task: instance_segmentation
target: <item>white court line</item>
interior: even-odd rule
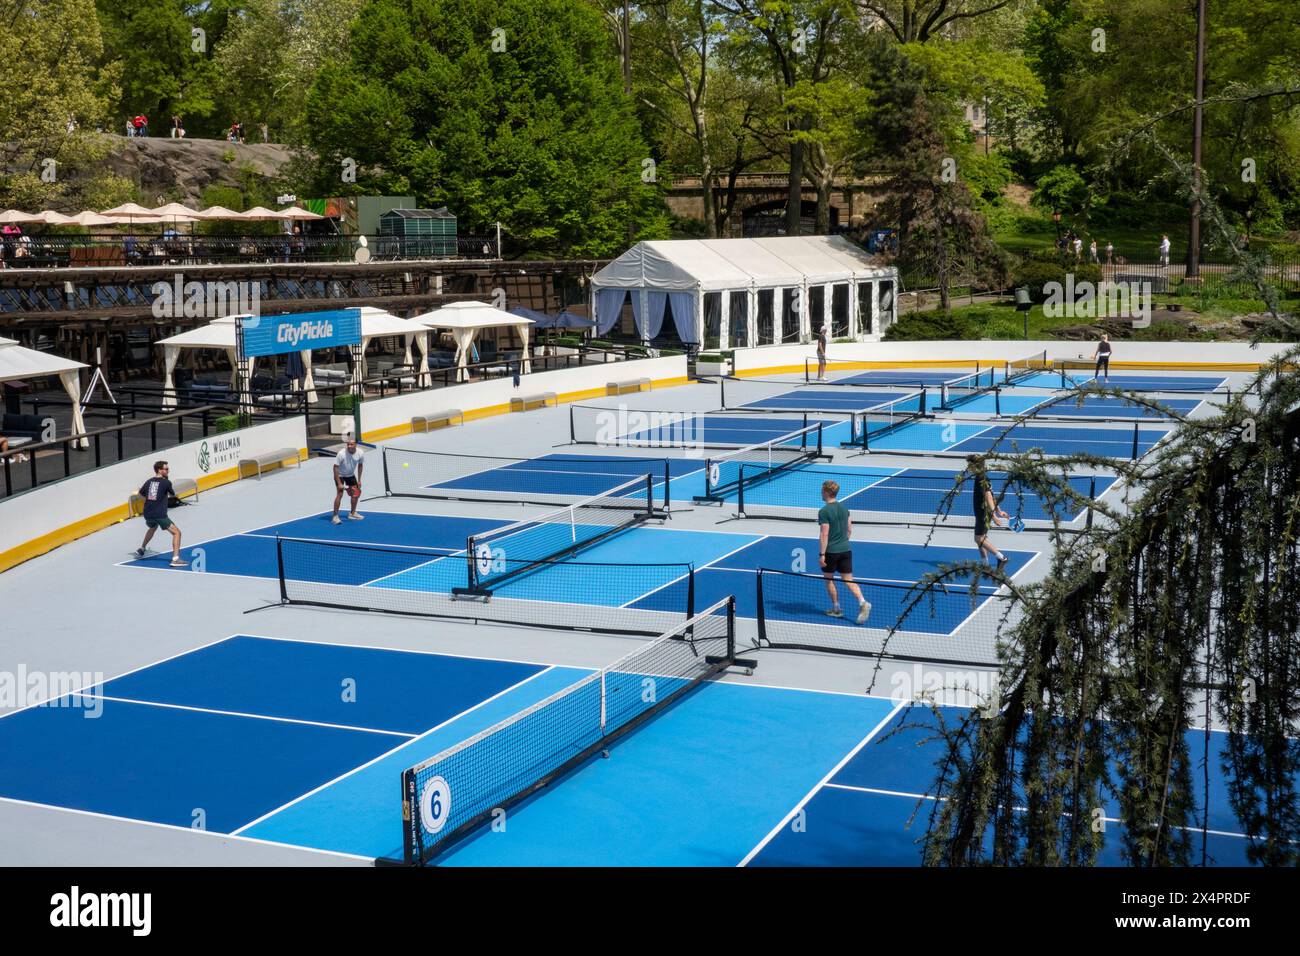
[[[58,700],[78,694],[91,688],[104,686],[111,682],[141,671],[163,664],[195,652],[212,647],[232,639],[239,635],[228,635],[226,636],[176,653],[118,674],[101,682],[77,689],[60,695],[56,698],[51,697],[41,701],[10,711],[0,714],[0,719],[5,718],[32,708],[48,704],[54,700]]]
[[[80,816],[84,816],[185,833],[199,834],[224,840],[236,840],[246,843],[295,850],[302,852],[367,862],[373,865],[375,858],[345,852],[320,849],[221,832],[122,816],[118,815],[42,803],[4,796],[0,796],[0,802]]]
[[[824,776],[736,866],[745,867],[794,817],[815,795],[823,787],[868,743],[891,721],[908,702],[900,701],[869,733]]]
[[[694,569],[695,574],[710,569],[715,564],[745,549],[766,539],[770,535],[748,536],[752,539],[730,551],[709,560],[706,564]],[[671,581],[634,598],[619,607],[627,608],[632,604],[645,599],[652,594],[656,593],[689,576],[684,574]],[[718,570],[725,570],[723,569],[712,568]],[[718,532],[722,533],[732,533],[730,532]],[[748,569],[753,573],[753,569]]]
[[[418,735],[410,733],[277,716],[233,711],[156,701],[151,701],[88,693],[78,693],[80,697],[144,706],[250,719],[311,726],[400,737],[411,739]]]
[[[920,794],[827,782],[826,788],[877,795],[906,798],[936,802],[946,802],[951,798],[945,797],[938,797],[928,794]],[[1174,828],[1191,833],[1202,833],[1233,838],[1248,839],[1248,835],[1243,833],[1191,826]],[[1102,818],[1106,823],[1124,824],[1121,818],[1107,816]],[[1029,808],[1021,806],[1012,806],[1014,812],[1027,812]]]
[[[266,640],[320,647],[342,647],[354,649],[369,650],[443,657],[504,663],[515,663],[546,668],[557,666],[547,662],[508,658],[483,657],[477,654],[465,654],[447,651],[438,651],[352,643],[332,640],[328,641],[315,641],[299,638],[291,638],[249,633],[244,632],[227,639],[243,637],[259,640]]]
[[[469,714],[545,674],[556,669],[555,664],[537,672],[460,712],[427,731],[309,791],[255,819],[235,829],[232,834],[237,835],[261,822],[347,778],[430,735]],[[591,668],[573,668],[577,670],[593,672]]]

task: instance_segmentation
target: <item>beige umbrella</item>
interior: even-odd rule
[[[148,209],[135,203],[126,203],[113,208],[102,211],[102,215],[118,217],[123,220],[136,221],[159,221],[154,210]]]
[[[214,205],[206,208],[194,214],[195,218],[202,220],[225,220],[238,219],[242,218],[243,214],[218,205]]]
[[[85,227],[94,227],[120,224],[124,221],[116,217],[107,216],[88,210],[71,217],[73,224],[79,225]]]
[[[43,222],[40,214],[31,214],[22,212],[15,209],[8,209],[0,212],[0,224],[10,224],[33,223]]]
[[[244,212],[239,214],[237,218],[247,220],[282,220],[287,218],[277,211],[271,210],[261,206],[257,206]]]
[[[51,210],[43,210],[39,215],[40,221],[48,225],[65,225],[76,224],[74,217],[70,216]]]
[[[316,220],[326,218],[322,216],[314,213],[295,205],[291,206],[279,211],[279,215],[285,219],[302,220]]]
[[[191,219],[199,217],[197,211],[180,203],[172,202],[152,210],[153,215],[168,219],[177,218],[187,218]]]

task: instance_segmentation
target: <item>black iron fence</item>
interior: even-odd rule
[[[0,241],[0,268],[21,268],[159,266],[236,263],[351,262],[361,260],[382,261],[500,258],[496,235],[461,235],[457,237],[404,237],[380,235],[359,236],[270,234],[262,235],[135,235],[100,233],[75,235],[47,234],[3,237]]]

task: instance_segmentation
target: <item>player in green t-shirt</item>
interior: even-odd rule
[[[866,623],[872,605],[866,601],[858,585],[852,578],[851,523],[848,509],[836,499],[840,489],[838,482],[827,480],[822,484],[822,498],[825,503],[819,511],[819,562],[822,568],[831,605],[826,614],[832,617],[843,617],[834,576],[838,573],[846,587],[859,602],[859,611],[855,622],[859,624]]]

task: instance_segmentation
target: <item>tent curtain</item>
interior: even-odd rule
[[[232,391],[237,389],[239,369],[239,362],[235,347],[232,347],[225,350],[231,366],[230,384]]]
[[[617,325],[627,290],[603,288],[596,291],[596,309],[597,323],[594,332],[599,336],[605,336]],[[637,304],[637,297],[634,293],[633,299],[634,311]]]
[[[729,348],[744,347],[749,346],[749,292],[729,292]]]
[[[696,320],[696,293],[689,291],[674,291],[666,294],[671,304],[674,322],[680,340],[686,344],[698,344],[699,338]]]
[[[178,361],[180,352],[179,346],[171,345],[164,345],[164,365],[165,369],[164,392],[162,408],[167,409],[176,407],[177,403],[174,382],[174,371]]]
[[[315,389],[312,359],[312,353],[309,349],[300,352],[304,370],[303,379],[303,389],[307,392],[307,401],[314,403],[319,399]]]
[[[522,350],[521,354],[522,360],[522,374],[531,374],[531,361],[529,349],[529,327],[525,325],[518,327],[518,331],[522,344]]]
[[[461,382],[468,381],[468,373],[466,367],[468,356],[473,344],[473,340],[477,330],[473,328],[458,328],[452,330],[453,336],[457,349],[456,358],[458,370],[457,381]]]
[[[637,298],[633,299],[635,320],[637,329],[642,341],[651,341],[658,337],[662,329],[665,309],[669,294],[663,291],[645,290],[646,308],[644,315],[640,314]]]
[[[427,387],[431,384],[428,363],[429,354],[428,335],[428,329],[417,332],[414,336],[416,347],[420,355],[419,370],[417,377],[417,386],[421,388]]]
[[[721,340],[723,317],[723,293],[717,292],[709,292],[704,295],[704,347],[710,349],[722,347]],[[680,334],[680,322],[678,328]]]
[[[73,434],[85,434],[85,425],[81,405],[81,390],[79,372],[75,369],[58,373],[60,380],[72,404],[72,418],[71,425]],[[88,439],[82,438],[74,443],[74,447],[86,448],[89,444]]]

